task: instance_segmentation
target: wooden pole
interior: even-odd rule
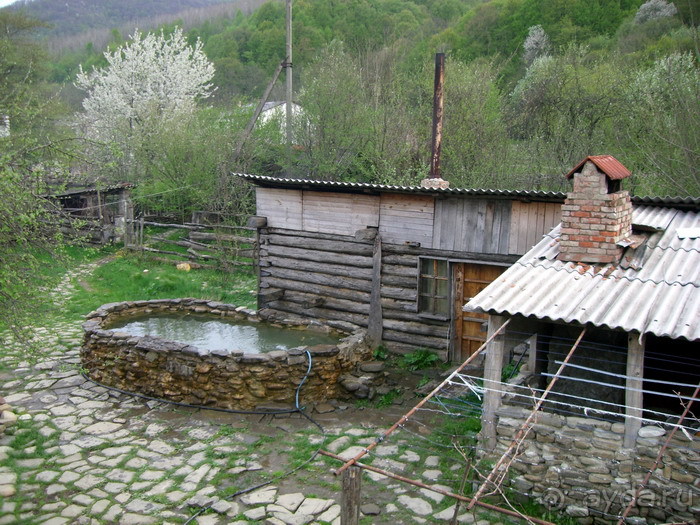
[[[529,344],[528,364],[529,374],[536,374],[537,364],[538,334],[533,334],[528,340]]]
[[[496,444],[496,411],[501,404],[502,386],[501,380],[503,365],[504,341],[503,337],[490,337],[499,332],[506,319],[502,316],[490,315],[488,325],[488,335],[491,342],[486,353],[483,376],[485,393],[483,403],[483,408],[481,420],[482,424],[481,434],[484,448],[488,451],[494,451]]]
[[[625,429],[623,446],[626,448],[631,448],[635,446],[638,432],[641,427],[643,412],[643,391],[644,347],[644,337],[637,334],[630,333],[628,337],[628,345],[625,398],[626,412]]]
[[[292,0],[286,0],[286,58],[285,62],[286,88],[286,117],[285,121],[286,131],[287,158],[288,162],[287,174],[291,176],[292,144],[292,108],[293,86],[292,53]]]
[[[473,501],[471,498],[442,489],[435,486],[428,485],[420,481],[404,477],[379,468],[357,462],[353,466],[374,472],[393,479],[424,489],[453,498],[463,502],[469,502]],[[556,525],[551,522],[523,515],[522,513],[508,509],[504,509],[498,506],[479,501],[475,501],[475,505],[490,510],[510,516],[518,518],[537,525]],[[345,461],[342,457],[324,450],[320,450],[319,454],[341,461]]]
[[[251,119],[248,122],[242,136],[234,153],[232,161],[236,161],[239,157],[245,143],[249,137],[258,118],[264,106],[267,101],[272,90],[282,70],[286,63],[286,61],[284,61],[279,64],[274,73],[272,78],[258,104]]]
[[[340,518],[341,525],[359,525],[361,492],[361,478],[362,472],[359,467],[354,466],[343,472],[342,479],[341,511]]]
[[[489,484],[494,483],[494,479],[498,476],[503,476],[507,473],[508,467],[504,469],[501,468],[507,460],[511,458],[511,454],[518,449],[520,444],[529,432],[531,423],[539,412],[547,396],[559,378],[565,367],[583,338],[586,332],[586,328],[584,328],[555,374],[528,417],[516,433],[510,445],[492,469],[488,476],[482,484],[467,508],[471,510],[478,500],[485,492]]]
[[[373,252],[372,285],[370,295],[369,317],[368,322],[367,339],[371,347],[375,348],[382,342],[383,324],[383,320],[381,300],[381,277],[382,255],[382,241],[378,232],[375,240]]]

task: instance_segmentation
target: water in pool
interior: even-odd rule
[[[272,326],[268,324],[230,321],[203,316],[189,315],[184,316],[160,315],[162,316],[133,317],[109,328],[136,336],[147,335],[211,350],[220,349],[250,353],[261,353],[277,350],[285,350],[300,346],[311,346],[319,344],[336,344],[340,338],[334,336],[309,330],[297,330]]]

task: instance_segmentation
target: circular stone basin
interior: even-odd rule
[[[341,337],[306,329],[303,330],[241,320],[237,321],[197,314],[173,315],[164,314],[134,317],[122,320],[109,327],[109,329],[135,336],[152,336],[212,351],[217,350],[232,352],[237,350],[255,354],[279,350],[287,350],[301,346],[336,345]]]
[[[238,306],[197,299],[171,299],[106,304],[89,314],[84,325],[84,341],[81,351],[81,364],[90,378],[100,383],[128,391],[187,404],[247,410],[275,407],[293,408],[297,388],[303,381],[302,402],[321,402],[333,399],[352,399],[346,378],[356,370],[359,364],[371,358],[372,350],[365,342],[365,331],[358,331],[341,339],[342,334],[313,320],[304,320],[302,324],[278,321],[268,324],[257,312]],[[202,323],[216,322],[217,341],[210,347],[198,340],[184,339],[184,335],[193,330],[187,324],[193,320]],[[232,333],[240,330],[232,326],[258,329],[252,339],[260,339],[260,332],[278,333],[266,349],[255,347],[248,340],[240,339],[234,342]],[[168,318],[167,328],[157,337],[138,323],[150,324],[150,320]],[[129,332],[132,321],[136,332]],[[295,336],[294,342],[286,339]],[[306,378],[310,363],[311,371]]]

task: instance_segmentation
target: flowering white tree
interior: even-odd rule
[[[526,65],[529,66],[533,63],[536,58],[548,55],[550,50],[550,42],[548,36],[541,25],[530,26],[528,34],[523,44],[523,59]]]
[[[187,43],[180,27],[171,34],[143,34],[136,31],[129,42],[112,52],[105,52],[108,67],[85,72],[80,68],[75,85],[88,93],[83,102],[84,111],[78,119],[84,136],[92,142],[108,145],[112,156],[123,159],[129,157],[136,141],[141,141],[165,128],[186,125],[189,116],[193,114],[197,100],[206,98],[212,94],[213,88],[211,83],[214,73],[214,67],[204,54],[199,39],[193,47]]]
[[[634,20],[636,24],[641,24],[648,21],[663,18],[671,17],[677,14],[677,9],[675,5],[664,0],[649,0],[641,5],[636,14]]]

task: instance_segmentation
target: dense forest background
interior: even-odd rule
[[[295,0],[293,9],[294,95],[304,112],[295,121],[292,154],[287,153],[278,118],[257,126],[237,157],[232,154],[241,145],[243,128],[278,64],[284,59],[285,11],[283,2],[191,0],[107,0],[97,3],[84,0],[23,0],[0,11],[0,115],[9,114],[12,131],[5,139],[4,167],[69,180],[136,180],[141,196],[154,196],[149,205],[186,213],[193,209],[229,209],[240,207],[246,191],[228,177],[233,172],[364,182],[415,185],[425,176],[429,165],[434,53],[447,53],[442,172],[454,187],[565,190],[563,174],[588,154],[613,154],[635,174],[628,188],[636,194],[700,196],[700,80],[698,71],[700,0],[621,0]],[[107,67],[106,54],[127,42],[135,29],[172,31],[181,26],[190,45],[198,42],[215,69],[213,96],[201,101],[195,119],[182,126],[175,122],[142,136],[128,150],[103,143],[111,155],[97,154],[96,138],[81,134],[78,125],[85,91],[75,87],[77,72]],[[283,72],[269,99],[283,100]]]

